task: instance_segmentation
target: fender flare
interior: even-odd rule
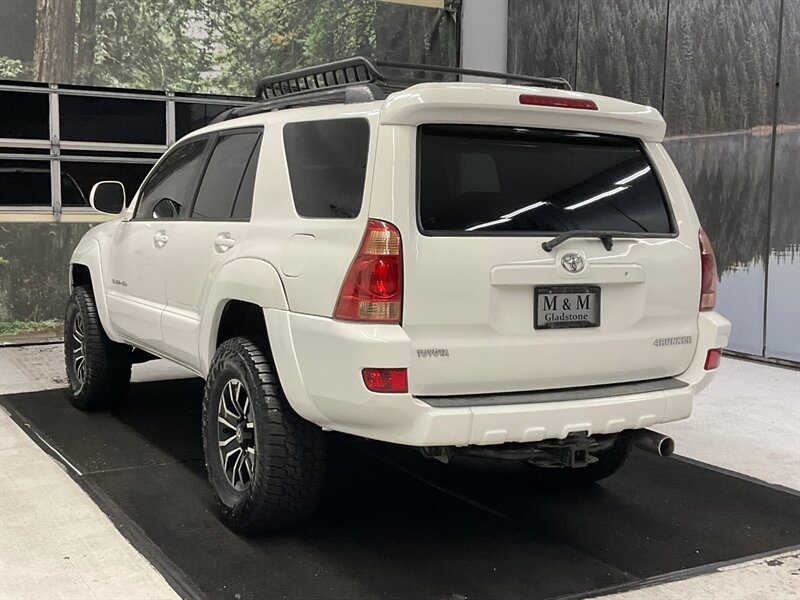
[[[207,374],[211,360],[216,350],[216,335],[223,311],[228,302],[234,300],[246,302],[265,308],[288,310],[288,304],[283,283],[278,272],[272,264],[262,259],[247,257],[236,259],[224,265],[215,276],[213,283],[206,296],[203,310],[200,316],[199,349],[200,369],[203,374]]]
[[[73,266],[78,265],[88,268],[90,275],[95,302],[102,327],[110,339],[116,342],[125,343],[123,339],[119,337],[112,325],[107,306],[104,284],[101,255],[101,246],[97,239],[89,238],[83,238],[73,252],[69,267],[69,279],[70,293],[73,287]]]

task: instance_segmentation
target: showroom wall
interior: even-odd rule
[[[800,361],[800,198],[800,0],[508,0],[508,69],[515,72],[566,77],[578,90],[606,94],[654,106],[663,112],[668,125],[666,146],[690,190],[702,222],[714,242],[720,274],[718,309],[734,322],[730,348],[744,353]]]

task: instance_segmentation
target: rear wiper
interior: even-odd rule
[[[582,230],[578,229],[564,232],[550,240],[542,243],[542,247],[546,252],[550,252],[556,247],[567,240],[576,237],[590,237],[599,238],[602,242],[606,250],[610,251],[613,247],[614,238],[628,238],[637,237],[637,234],[633,234],[629,232],[597,230]]]

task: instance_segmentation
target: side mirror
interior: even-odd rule
[[[91,207],[97,211],[114,215],[118,215],[124,210],[125,206],[126,197],[124,185],[118,181],[102,181],[95,184],[91,189],[89,201]]]

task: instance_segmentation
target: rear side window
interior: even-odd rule
[[[235,205],[241,201],[242,205],[237,218],[249,218],[253,190],[252,181],[244,182],[245,175],[256,151],[260,133],[256,131],[243,133],[225,134],[219,136],[211,155],[203,176],[191,214],[192,219],[217,220],[227,220],[233,217],[235,210]],[[250,174],[254,180],[255,170],[255,160]]]
[[[638,140],[625,137],[527,128],[459,125],[426,125],[419,129],[419,222],[422,232],[465,235],[544,234],[584,229],[661,235],[675,233],[662,189]]]
[[[284,128],[284,143],[292,192],[297,213],[302,217],[315,218],[355,218],[360,212],[364,190],[369,142],[369,122],[364,119],[338,119],[286,124]]]

